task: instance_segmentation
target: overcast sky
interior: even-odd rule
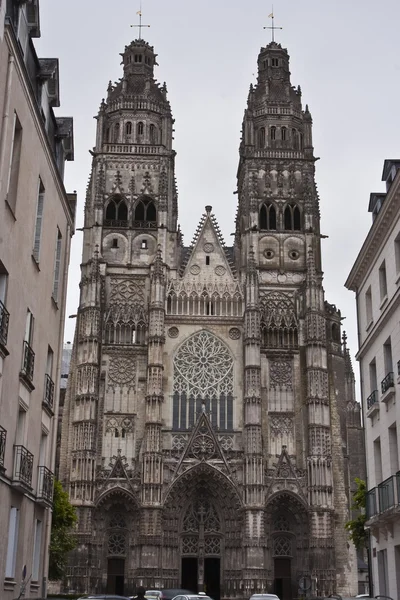
[[[330,237],[322,242],[325,298],[341,309],[353,357],[357,349],[357,339],[354,294],[344,288],[344,283],[372,221],[367,211],[370,191],[385,191],[381,176],[384,158],[400,158],[400,35],[400,0],[301,0],[274,0],[275,25],[284,27],[276,35],[276,40],[289,51],[292,85],[301,85],[304,104],[308,103],[313,119],[314,154],[318,157],[316,178],[321,200],[321,232]],[[255,83],[258,51],[270,41],[270,32],[263,30],[272,8],[263,0],[142,0],[143,22],[152,25],[142,35],[155,49],[159,59],[155,77],[161,82],[166,81],[175,122],[176,172],[179,196],[179,217],[185,244],[189,244],[205,206],[211,203],[228,245],[232,244],[237,197],[232,194],[235,189],[241,124],[250,83]],[[122,76],[119,53],[138,35],[129,25],[138,21],[139,0],[40,0],[42,38],[35,43],[40,57],[59,57],[61,108],[55,110],[58,116],[73,116],[75,135],[75,163],[67,163],[65,183],[67,191],[78,190],[77,226],[82,226],[85,191],[90,169],[89,151],[95,144],[95,116],[110,80],[115,81]],[[82,233],[75,232],[71,259],[67,315],[76,313],[78,306]],[[64,339],[72,341],[75,319],[67,319]],[[354,363],[357,380],[359,367]]]

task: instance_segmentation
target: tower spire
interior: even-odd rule
[[[146,24],[142,24],[142,16],[141,3],[139,11],[138,10],[136,14],[139,15],[139,24],[134,24],[130,26],[133,27],[138,27],[139,29],[139,39],[142,39],[141,35],[141,31],[142,27],[150,27],[150,25]]]
[[[272,37],[272,42],[274,42],[274,31],[277,29],[281,30],[284,28],[274,26],[274,21],[273,4],[272,7],[272,12],[267,17],[272,19],[272,26],[264,26],[263,29],[271,29]]]

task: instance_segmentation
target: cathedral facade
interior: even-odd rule
[[[356,592],[355,550],[349,545],[344,526],[349,517],[349,497],[362,435],[359,407],[354,398],[354,378],[347,347],[341,340],[341,312],[324,300],[321,265],[319,200],[315,184],[311,113],[302,107],[300,89],[291,86],[288,52],[274,41],[259,51],[257,85],[250,88],[243,124],[238,173],[238,206],[234,247],[226,247],[211,207],[206,205],[190,247],[184,247],[178,223],[177,193],[174,174],[173,120],[165,86],[157,84],[153,74],[156,56],[152,47],[140,38],[124,48],[122,80],[110,86],[97,116],[97,136],[86,200],[80,302],[68,388],[64,407],[60,476],[78,513],[78,546],[71,556],[64,586],[79,592],[133,593],[136,587],[205,590],[214,598],[248,598],[253,592],[274,591],[284,600],[304,595]]]

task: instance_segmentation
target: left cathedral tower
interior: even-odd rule
[[[61,479],[67,484],[73,504],[77,507],[80,532],[94,531],[102,525],[92,520],[92,508],[102,503],[102,486],[104,493],[116,486],[120,498],[127,503],[121,509],[121,520],[126,521],[122,514],[136,495],[144,517],[148,506],[159,505],[161,492],[161,453],[162,355],[164,323],[164,267],[160,256],[167,256],[170,268],[177,264],[180,245],[180,234],[177,228],[177,196],[174,177],[173,120],[165,83],[161,86],[154,78],[154,68],[157,63],[153,47],[139,38],[127,46],[122,54],[123,76],[115,85],[109,83],[106,100],[102,101],[97,118],[97,133],[86,199],[79,305],[70,378],[63,419],[63,435],[60,470]],[[79,580],[90,589],[92,580],[98,582],[104,567],[101,563],[102,544],[86,543],[83,535],[79,549],[79,564],[88,563],[88,567],[80,567]],[[116,516],[115,531],[108,538],[116,545],[112,555],[117,556],[123,538]],[[114,559],[112,587],[118,589],[123,573],[121,561]],[[157,530],[157,516],[150,511],[148,518],[142,519],[145,534]],[[140,462],[151,475],[151,483],[141,482],[133,466]],[[105,504],[110,501],[110,494],[105,493]],[[111,501],[112,511],[116,510],[115,501]],[[88,558],[82,562],[82,551]]]

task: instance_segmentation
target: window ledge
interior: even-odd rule
[[[388,301],[388,297],[387,294],[386,294],[383,299],[382,299],[380,304],[379,307],[380,310],[385,306]]]
[[[395,396],[395,387],[394,385],[390,387],[381,395],[381,402],[386,403],[393,397]]]
[[[366,327],[366,331],[368,331],[372,326],[374,322],[372,318],[368,323]]]
[[[31,257],[34,264],[38,271],[39,273],[40,271],[40,269],[39,262],[32,253],[31,256]]]
[[[368,409],[366,414],[367,418],[371,418],[378,412],[379,414],[380,410],[380,407],[379,402],[376,402]]]
[[[17,582],[12,578],[5,577],[4,584],[4,589],[7,590],[14,590],[14,588],[17,584]]]

